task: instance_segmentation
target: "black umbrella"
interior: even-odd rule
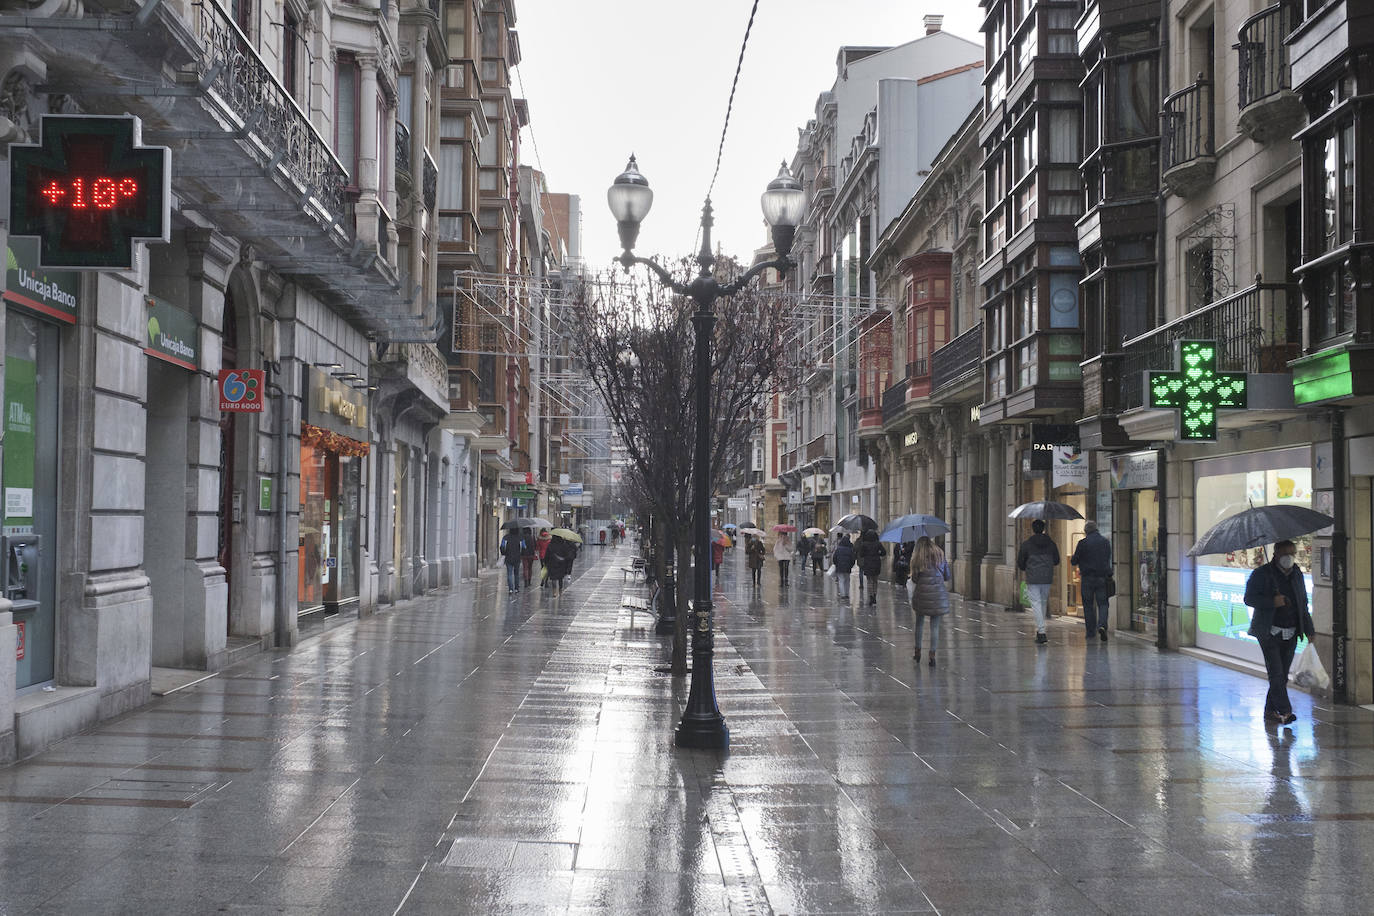
[[[857,532],[865,530],[879,530],[880,526],[872,517],[856,513],[844,516],[832,527],[832,531],[837,528]]]
[[[1062,519],[1067,520],[1084,518],[1077,510],[1066,504],[1054,501],[1041,500],[1026,503],[1018,506],[1009,513],[1009,518],[1020,519]]]
[[[1331,517],[1305,507],[1290,505],[1257,506],[1242,511],[1216,524],[1200,537],[1188,553],[1191,557],[1227,553],[1237,550],[1249,549],[1301,536],[1328,527],[1335,522]]]
[[[544,519],[537,517],[517,517],[501,525],[501,530],[510,529],[530,529],[553,528],[552,523]]]

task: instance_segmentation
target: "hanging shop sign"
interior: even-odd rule
[[[265,374],[263,370],[232,369],[220,369],[218,376],[219,410],[231,412],[259,412],[263,410],[265,384]]]
[[[5,286],[3,296],[5,300],[68,324],[74,324],[77,319],[80,289],[80,274],[71,271],[45,270],[39,266],[39,244],[36,239],[11,236],[7,241]]]
[[[919,431],[913,431],[905,434],[903,441],[903,447],[910,447],[918,444],[920,440],[920,436]]]
[[[825,497],[830,495],[831,491],[831,475],[827,474],[819,474],[815,476],[814,490],[816,497]]]
[[[325,428],[352,439],[361,440],[368,438],[366,432],[368,421],[366,397],[362,392],[317,369],[311,369],[307,415],[306,419],[309,424]]]
[[[809,475],[801,479],[801,499],[804,501],[810,501],[814,499],[815,495],[815,479],[814,475]]]
[[[1145,451],[1113,456],[1109,459],[1109,469],[1110,483],[1112,490],[1150,489],[1158,486],[1158,470],[1159,452],[1154,450]]]
[[[562,495],[565,497],[579,497],[583,495],[583,483],[569,484],[562,489]]]
[[[1087,488],[1089,481],[1089,464],[1087,454],[1075,446],[1055,446],[1052,452],[1052,486],[1056,488],[1063,485],[1074,485]]]
[[[196,320],[190,313],[162,299],[150,296],[145,299],[148,305],[147,340],[144,352],[150,356],[183,368],[194,371],[199,368],[197,347],[198,327]]]
[[[1056,448],[1070,447],[1076,449],[1078,445],[1078,430],[1075,424],[1031,424],[1031,447],[1029,459],[1029,468],[1033,471],[1052,471],[1054,452]]]
[[[1245,373],[1226,373],[1217,371],[1218,351],[1214,340],[1180,340],[1175,342],[1175,369],[1170,371],[1146,371],[1146,388],[1150,408],[1174,409],[1179,410],[1177,438],[1186,441],[1215,441],[1217,433],[1217,410],[1222,409],[1245,409],[1247,405],[1247,379]]]
[[[42,115],[38,144],[10,144],[10,233],[39,239],[39,265],[45,268],[129,270],[133,267],[136,241],[170,241],[170,149],[141,145],[141,121],[135,116]]]

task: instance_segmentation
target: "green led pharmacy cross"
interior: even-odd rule
[[[1176,371],[1147,371],[1148,406],[1152,408],[1170,408],[1179,410],[1179,439],[1187,441],[1214,441],[1217,436],[1217,410],[1222,409],[1245,409],[1247,405],[1247,379],[1245,373],[1223,373],[1217,371],[1217,347],[1215,341],[1176,340]]]

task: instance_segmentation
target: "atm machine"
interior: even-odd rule
[[[20,631],[17,648],[19,664],[24,665],[27,639],[32,633],[40,604],[39,584],[41,536],[33,533],[0,535],[0,593],[11,602],[14,621]]]

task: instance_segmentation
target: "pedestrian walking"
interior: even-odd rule
[[[810,556],[813,575],[824,570],[824,562],[828,549],[825,539],[818,534],[812,544]]]
[[[1108,581],[1113,575],[1113,559],[1110,541],[1100,533],[1097,524],[1088,520],[1084,526],[1085,536],[1076,546],[1070,560],[1071,564],[1079,569],[1085,628],[1088,641],[1096,633],[1102,642],[1108,641],[1109,607]]]
[[[798,552],[800,556],[799,571],[804,572],[809,564],[809,560],[813,549],[814,544],[812,538],[803,535],[799,538],[798,545]]]
[[[548,578],[546,562],[546,556],[552,537],[548,528],[543,528],[535,539],[535,545],[536,555],[541,567],[541,588],[548,587]]]
[[[774,545],[773,552],[778,564],[780,579],[780,584],[784,586],[788,585],[790,564],[794,551],[788,532],[779,532]]]
[[[713,541],[711,544],[711,563],[713,587],[718,582],[719,570],[722,563],[725,549],[724,542],[720,541]]]
[[[1310,641],[1314,638],[1314,625],[1309,609],[1304,574],[1296,564],[1297,545],[1288,539],[1274,543],[1272,560],[1253,571],[1247,582],[1244,603],[1254,609],[1248,632],[1258,641],[1264,658],[1269,683],[1263,718],[1283,724],[1289,724],[1296,720],[1287,691],[1287,682],[1299,632]]]
[[[746,550],[747,563],[751,573],[751,582],[754,587],[761,587],[761,573],[764,561],[765,549],[761,538],[751,535],[746,535],[747,539]]]
[[[575,548],[573,543],[561,537],[554,537],[548,545],[544,560],[547,571],[547,582],[554,595],[560,594],[564,587],[566,578],[570,575]]]
[[[1046,616],[1050,587],[1053,582],[1055,568],[1060,562],[1060,555],[1056,543],[1045,533],[1046,525],[1042,519],[1035,519],[1032,524],[1033,535],[1020,545],[1017,557],[1017,568],[1025,573],[1025,579],[1035,620],[1036,632],[1035,643],[1047,644],[1046,625]]]
[[[500,550],[507,570],[508,593],[512,594],[519,591],[519,570],[524,549],[524,539],[520,530],[511,528],[503,537],[500,546]]]
[[[944,553],[929,536],[922,536],[913,546],[911,561],[911,605],[914,612],[914,659],[919,662],[923,645],[923,621],[929,621],[928,666],[936,667],[935,654],[938,648],[940,619],[950,611],[948,588],[950,573]]]
[[[840,600],[848,601],[849,597],[850,576],[856,561],[856,554],[847,534],[841,536],[834,551],[831,562],[837,587],[837,595]]]
[[[869,605],[876,605],[876,584],[881,571],[883,557],[887,554],[879,539],[877,530],[867,529],[860,535],[860,543],[856,552],[861,572],[864,578],[868,580],[869,592]]]
[[[521,529],[522,544],[521,561],[523,576],[523,586],[528,587],[531,582],[534,562],[537,557],[534,533],[533,529]]]
[[[894,546],[892,570],[894,584],[902,587],[906,586],[909,577],[911,573],[911,560],[914,550],[914,543],[908,542]]]

